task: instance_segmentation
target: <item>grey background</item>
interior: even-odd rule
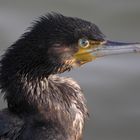
[[[88,120],[86,125],[84,134],[86,140],[140,140],[140,54],[128,54],[126,55],[112,56],[98,59],[91,63],[85,65],[80,68],[75,69],[68,73],[64,73],[63,75],[72,77],[79,82],[85,94],[90,114],[89,120]],[[8,46],[18,39],[18,38],[25,30],[35,18],[41,15],[51,11],[59,12],[65,15],[69,16],[73,16],[80,17],[93,22],[97,24],[108,38],[113,40],[126,41],[131,42],[140,41],[140,0],[49,0],[0,0],[0,54],[2,54]],[[2,108],[6,105],[1,101],[0,107]]]

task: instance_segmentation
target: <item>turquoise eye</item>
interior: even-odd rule
[[[87,48],[89,45],[89,40],[84,38],[80,39],[79,39],[78,43],[80,47],[85,48]]]

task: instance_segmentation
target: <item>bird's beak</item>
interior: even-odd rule
[[[140,52],[140,43],[131,43],[117,42],[106,40],[108,41],[105,41],[99,46],[95,49],[94,47],[93,50],[91,52],[92,55],[96,57],[101,57],[111,55],[116,55],[120,54],[131,53]]]
[[[89,47],[85,48],[80,48],[78,52],[75,55],[75,57],[77,61],[81,65],[85,63],[89,62],[99,57],[102,57],[110,55],[115,55],[129,53],[140,52],[140,43],[131,43],[117,42],[106,40],[107,41],[100,42],[90,41],[90,43]]]

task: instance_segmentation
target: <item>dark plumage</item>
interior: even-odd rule
[[[4,94],[5,99],[8,105],[8,108],[1,111],[0,114],[0,139],[3,140],[81,140],[85,120],[88,114],[85,103],[85,99],[80,87],[75,81],[70,78],[59,77],[56,74],[69,70],[75,66],[79,66],[96,58],[93,58],[101,54],[98,54],[100,47],[105,41],[104,36],[98,28],[97,26],[87,21],[77,18],[68,17],[58,14],[49,14],[42,17],[37,21],[33,25],[29,30],[29,31],[22,35],[21,38],[11,45],[3,56],[0,63],[1,64],[0,73],[0,81],[1,89]],[[91,52],[91,45],[94,51]],[[90,54],[93,53],[94,57]],[[111,44],[112,42],[107,43]]]
[[[71,59],[73,55],[78,49],[76,45],[79,38],[83,37],[87,37],[93,39],[102,40],[103,36],[97,27],[93,24],[89,22],[76,18],[68,17],[58,14],[49,14],[42,17],[38,20],[40,21],[35,22],[28,32],[22,35],[22,37],[18,40],[11,46],[8,49],[1,60],[0,81],[2,91],[5,95],[6,100],[8,105],[8,109],[1,111],[0,116],[0,138],[3,138],[5,140],[18,140],[16,139],[25,140],[55,140],[80,140],[82,137],[82,132],[84,124],[85,119],[87,115],[87,111],[83,94],[80,87],[76,82],[69,78],[59,77],[54,74],[65,72],[63,71],[69,70],[73,67],[71,63],[65,61]]]

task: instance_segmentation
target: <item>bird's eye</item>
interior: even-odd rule
[[[87,48],[89,45],[89,41],[87,39],[83,38],[81,39],[79,39],[78,43],[80,47],[85,48]]]

